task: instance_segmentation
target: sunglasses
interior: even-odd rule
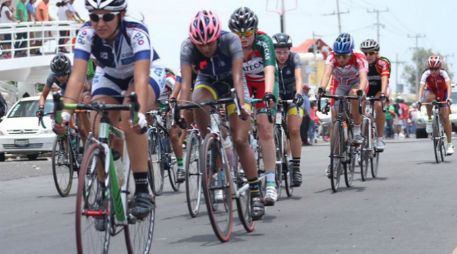
[[[364,52],[365,55],[370,55],[371,56],[376,54],[379,52],[373,51],[371,52]]]
[[[336,54],[335,57],[338,58],[345,58],[345,59],[350,57],[352,54]]]
[[[440,70],[439,68],[430,68],[431,71],[435,71]]]
[[[97,23],[101,20],[103,20],[105,22],[109,22],[113,20],[119,13],[120,12],[110,12],[112,13],[98,14],[93,13],[89,15],[91,22]]]
[[[253,35],[254,35],[255,31],[253,30],[249,30],[251,31],[241,32],[236,32],[234,33],[240,37],[249,37]]]

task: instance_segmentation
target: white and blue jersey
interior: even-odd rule
[[[78,33],[74,53],[75,59],[80,59],[88,61],[91,55],[96,59],[97,63],[96,71],[92,83],[92,96],[101,95],[119,97],[123,91],[127,90],[132,81],[134,73],[134,62],[142,60],[151,60],[151,74],[150,83],[158,99],[164,82],[165,74],[164,68],[159,67],[155,68],[153,63],[160,58],[151,45],[148,30],[144,24],[138,21],[124,18],[119,25],[119,31],[113,43],[109,44],[105,41],[97,36],[95,31],[92,27],[90,22],[85,23]]]

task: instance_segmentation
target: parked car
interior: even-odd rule
[[[56,136],[52,129],[52,122],[50,115],[53,109],[53,105],[52,96],[49,96],[45,105],[45,114],[43,121],[46,128],[44,128],[38,124],[38,118],[35,116],[38,109],[39,96],[24,98],[15,103],[3,118],[0,124],[0,161],[5,161],[5,154],[10,154],[23,155],[32,160],[36,159],[41,153],[51,152],[53,148],[53,144],[56,138]]]

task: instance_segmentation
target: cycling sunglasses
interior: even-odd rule
[[[335,57],[338,58],[345,58],[345,59],[349,58],[352,54],[335,54]]]
[[[236,32],[234,33],[240,37],[249,37],[253,35],[254,35],[255,31],[256,30],[248,30],[250,31],[242,32]]]
[[[109,12],[111,13],[99,14],[92,13],[89,15],[91,22],[97,23],[101,20],[103,20],[105,22],[109,22],[113,20],[119,13],[120,12]]]
[[[435,71],[440,70],[440,68],[430,68],[431,71]]]
[[[370,56],[374,55],[378,53],[377,51],[372,51],[368,52],[364,52],[365,55],[370,55]]]

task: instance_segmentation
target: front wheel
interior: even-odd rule
[[[214,232],[221,242],[225,242],[229,240],[231,236],[233,228],[233,212],[232,191],[229,178],[231,175],[228,165],[222,165],[222,146],[214,134],[208,134],[205,138],[200,151],[200,168],[203,174],[203,190],[209,218]]]
[[[343,168],[343,160],[345,148],[345,144],[344,135],[341,123],[337,122],[337,123],[333,129],[333,133],[331,143],[330,166],[329,170],[331,186],[333,192],[337,192],[340,183],[340,179]]]
[[[201,144],[201,140],[199,135],[194,131],[192,131],[189,136],[187,142],[186,152],[185,167],[186,179],[185,177],[186,197],[187,205],[190,216],[194,218],[198,215],[202,199],[202,174],[199,167],[199,152]]]
[[[55,185],[57,191],[60,196],[64,197],[68,196],[71,189],[73,177],[73,158],[70,151],[70,144],[67,138],[63,137],[57,137],[54,143],[53,148],[51,160],[52,160],[52,168],[53,178]]]
[[[161,160],[162,152],[157,133],[151,130],[150,131],[148,137],[149,159],[150,167],[149,174],[149,179],[151,183],[151,187],[154,194],[158,196],[162,194],[164,185],[164,172],[162,166]]]

